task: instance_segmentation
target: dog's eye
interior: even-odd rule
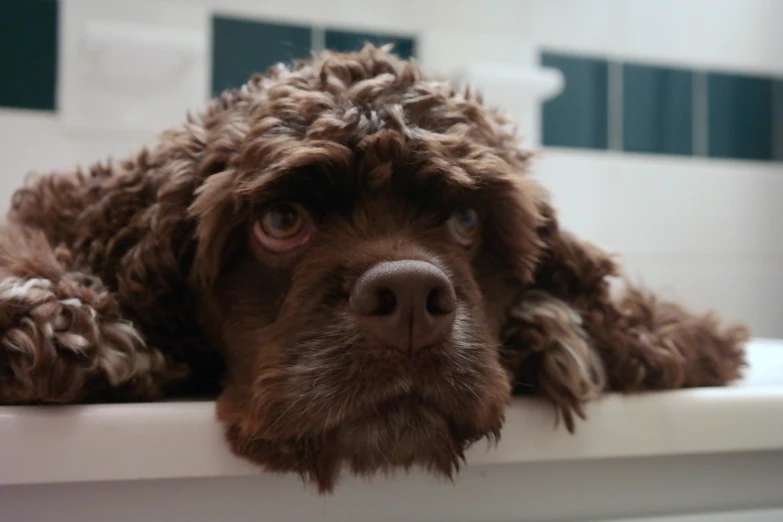
[[[286,203],[280,203],[268,207],[261,215],[254,225],[254,232],[256,237],[261,243],[265,247],[276,252],[284,252],[306,243],[310,238],[310,229],[308,215],[304,209],[297,205]]]
[[[305,218],[304,213],[301,208],[288,204],[279,204],[270,208],[262,215],[260,223],[263,230],[266,235],[274,239],[283,240],[289,239],[297,235],[304,228]]]
[[[457,211],[453,212],[448,222],[449,228],[457,241],[462,244],[467,246],[473,242],[479,231],[479,220],[478,215],[474,209],[462,209]]]

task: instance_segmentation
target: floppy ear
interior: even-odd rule
[[[487,220],[483,242],[483,250],[493,259],[499,261],[498,265],[510,268],[510,273],[505,273],[515,286],[526,287],[534,283],[536,268],[545,246],[540,231],[546,222],[538,202],[545,194],[544,189],[529,176],[508,175],[485,181],[483,187],[483,212]]]

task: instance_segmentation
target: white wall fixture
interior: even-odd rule
[[[469,64],[458,76],[471,85],[479,86],[487,105],[501,108],[517,121],[519,134],[526,147],[537,148],[541,146],[541,110],[543,102],[560,94],[564,87],[564,76],[558,69],[533,66],[517,66],[487,62]]]
[[[418,58],[430,73],[471,85],[481,92],[487,104],[497,107],[516,120],[518,132],[524,146],[536,149],[541,147],[541,107],[543,102],[559,94],[564,86],[564,77],[558,69],[541,67],[539,63],[539,48],[523,34],[510,34],[477,32],[473,29],[434,27],[420,33],[417,48]]]

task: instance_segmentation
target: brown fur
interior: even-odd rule
[[[277,67],[211,102],[204,112],[162,135],[156,146],[122,162],[99,164],[86,171],[41,176],[15,194],[8,225],[0,235],[0,402],[11,404],[117,400],[151,400],[174,394],[219,391],[218,412],[233,450],[271,470],[299,472],[330,492],[344,464],[361,476],[419,466],[451,477],[469,444],[483,437],[498,438],[511,388],[537,393],[552,401],[571,429],[584,404],[607,390],[630,391],[727,384],[740,375],[747,332],[742,326],[722,326],[712,315],[698,316],[632,287],[616,297],[608,285],[619,270],[607,254],[561,230],[543,189],[526,174],[530,154],[519,148],[505,118],[467,90],[423,76],[417,65],[370,46],[355,54],[325,54],[291,68]],[[457,320],[449,340],[412,358],[363,338],[346,304],[353,281],[377,262],[404,259],[428,261],[445,272],[457,291]],[[318,228],[308,246],[290,255],[276,255],[254,246],[250,230],[267,203],[294,200],[312,212]],[[453,210],[468,206],[478,211],[482,226],[480,240],[469,249],[457,244],[443,225]]]

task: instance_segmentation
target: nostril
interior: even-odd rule
[[[441,308],[440,302],[440,296],[441,292],[436,288],[434,288],[428,293],[426,302],[426,306],[427,312],[433,315],[441,315],[443,312]]]
[[[453,294],[442,287],[438,286],[431,289],[427,296],[426,305],[426,309],[428,313],[434,316],[439,315],[446,315],[452,313],[455,307]]]
[[[378,305],[374,315],[391,315],[397,307],[397,299],[394,293],[388,289],[381,289],[378,293]]]

